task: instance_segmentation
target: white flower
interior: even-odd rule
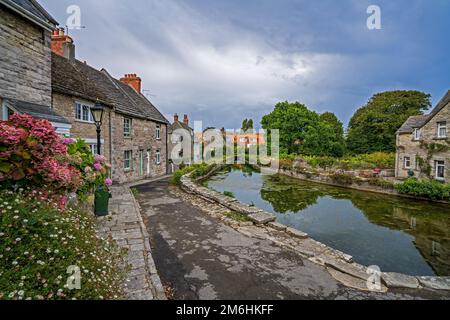
[[[22,290],[21,289],[18,293],[19,296],[23,296],[25,292]]]
[[[17,215],[12,218],[16,220],[19,219],[19,215],[18,217]]]

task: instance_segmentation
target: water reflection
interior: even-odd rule
[[[356,261],[366,265],[379,265],[383,271],[400,272],[415,275],[450,275],[450,210],[448,206],[383,195],[327,186],[303,181],[284,176],[264,176],[247,168],[244,172],[237,170],[231,170],[214,177],[208,182],[208,186],[221,192],[232,191],[240,201],[255,205],[275,214],[278,221],[306,232],[318,240],[354,256]]]

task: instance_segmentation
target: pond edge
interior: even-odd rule
[[[214,190],[209,189],[200,185],[199,183],[209,178],[224,168],[224,165],[216,165],[204,176],[193,180],[191,177],[193,173],[185,174],[180,180],[180,186],[183,191],[197,196],[209,202],[216,203],[233,211],[247,216],[256,227],[266,227],[278,232],[284,233],[288,236],[296,239],[300,241],[309,241],[309,245],[314,244],[313,250],[305,250],[299,247],[294,247],[286,243],[277,242],[277,244],[285,246],[296,251],[308,259],[312,262],[334,270],[330,275],[334,276],[335,271],[341,274],[352,276],[356,280],[368,282],[374,274],[370,267],[366,267],[353,261],[353,257],[349,255],[310,238],[307,234],[301,231],[276,222],[276,218],[270,213],[256,207],[244,204],[233,198],[228,197]],[[412,276],[403,274],[388,272],[381,272],[382,287],[377,291],[386,292],[388,288],[393,289],[428,289],[441,291],[450,291],[450,277],[434,277]],[[351,284],[343,283],[348,286],[352,286]]]

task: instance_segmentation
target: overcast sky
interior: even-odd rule
[[[138,73],[143,79],[143,87],[149,99],[171,120],[173,113],[188,113],[192,120],[202,120],[205,126],[240,128],[243,118],[252,117],[257,122],[280,101],[298,101],[318,112],[333,111],[347,125],[352,114],[376,92],[397,89],[417,89],[432,94],[435,104],[450,87],[450,0],[339,0],[280,0],[135,0],[131,1],[115,0],[39,0],[41,4],[64,26],[68,17],[67,6],[75,4],[81,8],[81,23],[86,29],[69,31],[76,43],[77,58],[99,69],[104,67],[118,79],[125,73]],[[372,3],[380,6],[382,14],[382,30],[369,30],[366,25],[367,9]]]

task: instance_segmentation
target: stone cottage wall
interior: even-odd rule
[[[38,104],[49,106],[51,105],[51,54],[50,47],[51,35],[49,31],[45,31],[37,26],[17,16],[0,5],[0,97],[16,99]]]
[[[409,156],[411,159],[411,167],[414,172],[416,177],[423,178],[427,177],[421,171],[416,157],[418,156],[423,159],[426,160],[428,156],[428,151],[421,147],[421,142],[428,143],[426,144],[437,143],[450,146],[450,121],[450,104],[449,104],[444,108],[429,122],[421,129],[421,141],[414,140],[413,134],[402,134],[397,136],[397,147],[398,151],[397,156],[397,161],[396,165],[398,178],[408,178],[408,170],[404,166],[404,159]],[[445,182],[450,184],[450,151],[434,154],[429,163],[432,169],[432,176],[434,176],[435,170],[435,161],[445,161],[446,173]],[[442,121],[447,121],[447,138],[443,139],[437,139],[437,123]]]
[[[80,138],[85,140],[88,142],[96,142],[97,138],[96,127],[94,123],[88,123],[76,120],[75,113],[75,102],[85,102],[92,106],[96,103],[94,102],[87,101],[73,97],[56,93],[53,93],[53,107],[56,112],[64,117],[72,123],[71,134],[71,138]],[[103,141],[102,146],[102,153],[111,163],[111,150],[110,146],[111,142],[110,135],[110,121],[111,109],[105,107],[105,112],[103,118],[101,137]]]
[[[158,124],[147,120],[132,118],[132,135],[129,139],[124,137],[123,122],[125,116],[118,113],[113,113],[112,118],[112,137],[113,141],[112,160],[112,177],[115,182],[120,183],[132,182],[144,179],[165,175],[167,171],[167,126],[161,123],[161,139],[156,139],[156,128]],[[131,170],[124,170],[124,153],[128,150],[132,150],[132,161],[133,165]],[[141,150],[143,153],[143,174],[139,175],[139,154]],[[156,164],[156,153],[158,149],[161,153],[161,164]]]

